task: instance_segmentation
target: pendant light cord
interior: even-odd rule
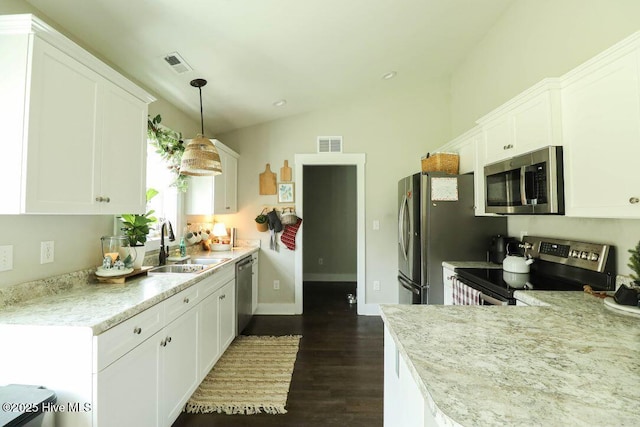
[[[202,91],[200,86],[199,88],[200,102],[200,106],[201,124],[201,133],[204,138],[203,116],[203,110],[202,95]]]

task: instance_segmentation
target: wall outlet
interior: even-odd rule
[[[41,251],[40,262],[41,264],[52,263],[54,260],[54,241],[42,241],[41,244]]]
[[[280,281],[278,280],[274,280],[273,283],[273,289],[275,290],[279,290],[280,288]]]
[[[323,265],[323,258],[318,258],[318,263],[319,265]]]
[[[380,291],[380,281],[375,280],[377,281],[373,281],[373,290],[376,291]]]
[[[13,269],[13,245],[5,245],[0,247],[0,271],[7,271]]]

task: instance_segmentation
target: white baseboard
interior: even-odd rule
[[[295,304],[291,303],[290,304],[282,303],[259,303],[255,313],[257,315],[291,315],[302,314],[296,312]],[[363,305],[358,305],[357,309],[358,315],[374,316],[378,316],[381,314],[379,304],[365,304]]]
[[[362,305],[358,305],[357,309],[358,315],[375,316],[380,316],[381,314],[380,308],[379,304],[364,304]]]
[[[297,312],[296,311],[296,305],[293,303],[259,303],[256,310],[255,315],[291,315],[302,314]]]
[[[303,277],[303,281],[324,282],[357,282],[357,275],[354,273],[305,273]]]

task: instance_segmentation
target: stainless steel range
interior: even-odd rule
[[[531,236],[525,236],[520,246],[524,256],[534,259],[529,273],[513,273],[500,269],[478,268],[455,268],[456,278],[461,283],[481,292],[480,299],[483,305],[514,305],[516,301],[514,295],[515,290],[572,291],[583,291],[584,285],[589,285],[594,291],[608,291],[615,290],[615,249],[611,245]]]

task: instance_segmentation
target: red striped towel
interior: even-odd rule
[[[454,278],[453,281],[453,305],[481,305],[480,296],[481,292],[466,285],[459,281],[458,279]]]
[[[302,219],[298,217],[297,223],[290,225],[286,225],[280,239],[283,244],[290,250],[295,250],[295,240],[297,232],[302,223]]]

